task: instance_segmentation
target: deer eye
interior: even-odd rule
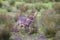
[[[23,27],[23,25],[20,26]]]

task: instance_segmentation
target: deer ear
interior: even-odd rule
[[[34,14],[35,17],[37,14],[37,10]]]

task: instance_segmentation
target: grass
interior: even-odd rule
[[[46,3],[28,3],[20,2],[16,2],[15,5],[22,4],[29,5],[30,6],[34,5],[32,6],[39,5],[43,5],[49,8],[50,10],[52,7],[53,2],[52,4],[52,2]],[[41,14],[44,10],[45,9],[41,9],[41,11],[37,13],[39,14],[36,16],[41,16]],[[6,10],[7,9],[0,8],[0,12],[5,12]],[[7,5],[8,1],[2,1],[4,5],[5,2]],[[16,10],[16,7],[11,8],[15,10]]]
[[[23,4],[31,6],[34,5],[32,6],[39,5],[43,5],[49,8],[50,10],[52,8],[52,4],[54,4],[50,2],[48,3],[35,3],[31,4],[33,3],[28,3],[20,2],[16,2],[16,4],[14,5]],[[40,12],[39,11],[37,17],[40,17],[42,12],[45,10],[43,9],[41,9]],[[0,12],[6,12],[6,9],[0,8]],[[39,28],[39,33],[43,33],[42,30],[42,28]],[[2,2],[7,4],[8,2],[9,1],[4,1]],[[14,10],[16,10],[16,7],[13,7]],[[24,37],[24,35],[21,34],[19,35]],[[52,40],[52,38],[48,39],[51,40]],[[33,38],[32,40],[34,40]]]
[[[6,9],[0,8],[0,12],[6,12]]]

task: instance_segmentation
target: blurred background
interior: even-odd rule
[[[0,40],[60,40],[60,0],[0,0]],[[17,25],[15,29],[12,28],[18,23],[16,23],[18,20],[19,16],[23,16],[27,17],[31,15],[33,14],[31,13],[33,13],[37,10],[35,9],[39,10],[36,12],[38,12],[37,16],[34,18],[34,22],[31,23],[30,28],[31,26],[30,30],[27,28],[29,31],[30,32],[25,32],[25,29],[24,28],[19,26],[20,24],[18,26]],[[31,31],[32,35],[28,33],[30,33]],[[11,31],[15,30],[14,31],[14,32]],[[18,31],[18,32],[15,31],[19,30]],[[33,31],[32,29],[33,27]]]

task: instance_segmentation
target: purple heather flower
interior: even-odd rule
[[[40,40],[44,40],[44,36],[42,35],[37,38]]]
[[[42,38],[41,36],[39,40],[44,40],[43,36]]]

